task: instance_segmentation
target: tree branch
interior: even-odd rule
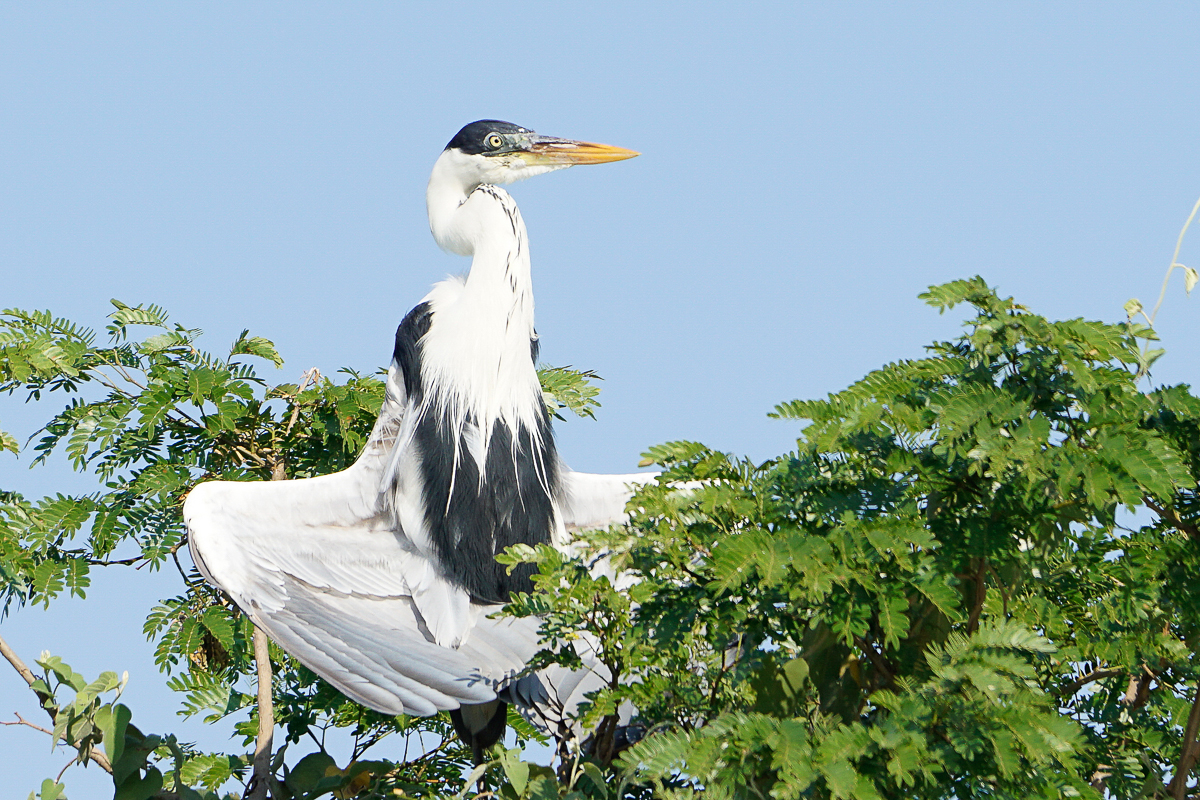
[[[975,585],[975,599],[968,618],[966,629],[968,636],[977,630],[986,597],[986,573],[988,565],[986,559],[981,558],[978,569],[974,577]]]
[[[253,771],[247,794],[248,800],[265,800],[275,783],[271,770],[274,724],[272,690],[272,675],[269,654],[269,640],[265,633],[256,625],[253,632],[253,646],[258,680],[257,699],[259,720],[255,755],[253,761]],[[271,481],[285,480],[284,459],[280,454],[271,468]],[[297,391],[297,397],[308,383],[320,377],[315,367],[305,372]],[[285,433],[285,437],[298,418],[299,406],[295,404]],[[272,790],[270,794],[275,797],[276,792]]]
[[[107,559],[84,558],[89,565],[96,566],[133,565],[145,558],[141,555],[122,559],[109,560]]]
[[[1189,524],[1183,521],[1173,509],[1169,507],[1162,507],[1149,497],[1143,497],[1143,502],[1160,517],[1164,519],[1180,530],[1186,533],[1195,541],[1200,541],[1200,530],[1194,525]]]
[[[1126,670],[1117,668],[1107,668],[1094,670],[1081,676],[1059,689],[1057,693],[1060,698],[1070,698],[1086,685],[1096,681],[1123,674]]]
[[[285,438],[289,435],[298,419],[300,411],[300,406],[298,400],[299,396],[310,383],[315,384],[320,378],[319,370],[315,366],[303,373],[302,379],[293,398],[292,412],[283,434]],[[285,467],[285,460],[282,453],[277,453],[272,467],[271,480],[286,480]]]
[[[854,636],[855,643],[867,656],[870,662],[880,674],[883,679],[883,686],[893,686],[895,678],[895,671],[882,654],[876,650],[872,644],[860,636]]]
[[[1200,729],[1200,683],[1198,683],[1196,695],[1193,701],[1185,729],[1178,765],[1168,789],[1172,798],[1176,800],[1183,800],[1187,787],[1187,778],[1196,762],[1197,757],[1200,753],[1200,744],[1196,743],[1197,734]]]
[[[253,761],[253,771],[247,794],[248,800],[266,800],[273,781],[270,771],[273,747],[273,731],[274,727],[272,693],[272,674],[269,656],[269,644],[267,635],[256,625],[253,631],[253,646],[258,678],[257,700],[259,717],[256,748]]]
[[[15,713],[16,721],[0,721],[0,725],[8,726],[19,725],[26,726],[46,734],[53,736],[53,732],[50,730],[24,719],[19,713]]]
[[[4,639],[0,636],[0,653],[13,667],[31,688],[36,679],[32,672],[18,655],[10,647]],[[110,774],[114,771],[107,757],[102,753],[93,748],[89,753],[88,759],[96,764],[102,769]],[[46,707],[47,701],[53,701],[53,697],[34,689],[40,704],[46,710],[52,721],[56,721],[57,713],[56,707]],[[53,732],[27,722],[17,715],[19,723],[5,723],[9,724],[24,724],[47,733],[53,736]]]

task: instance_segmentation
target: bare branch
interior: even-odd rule
[[[977,572],[973,577],[975,584],[975,596],[973,605],[970,612],[965,631],[968,635],[974,633],[977,629],[986,598],[986,574],[988,566],[986,559],[981,558]]]
[[[29,727],[53,737],[53,732],[50,730],[24,719],[19,713],[13,712],[18,719],[15,721],[0,721],[0,725],[8,726],[21,725]]]
[[[320,374],[317,368],[313,367],[303,373],[302,379],[293,398],[292,412],[283,434],[284,438],[289,435],[298,419],[300,411],[298,397],[308,385],[320,379]],[[273,463],[271,480],[286,480],[285,467],[285,458],[283,453],[276,451],[276,456]]]
[[[1148,497],[1144,497],[1143,502],[1161,518],[1165,520],[1178,529],[1186,533],[1195,541],[1200,541],[1200,530],[1195,525],[1189,524],[1182,520],[1173,508],[1160,506],[1156,501]]]
[[[1070,683],[1062,687],[1057,693],[1060,698],[1069,698],[1073,696],[1085,686],[1093,682],[1123,674],[1126,670],[1117,668],[1105,668],[1092,671],[1079,677]]]
[[[0,653],[22,677],[31,689],[36,679],[32,672],[18,655],[11,648],[4,639],[0,636]],[[105,771],[112,774],[113,770],[111,764],[106,756],[93,748],[89,753],[88,759]],[[49,707],[46,706],[47,701],[53,701],[52,697],[43,692],[34,690],[39,700],[39,704],[46,710],[52,721],[56,720],[57,711],[53,706]],[[24,721],[18,713],[19,723],[4,723],[8,724],[25,724],[54,736],[53,732]]]
[[[56,784],[61,782],[62,777],[71,766],[79,762],[79,757],[75,755],[60,771],[54,781]]]
[[[1200,684],[1198,684],[1186,725],[1178,765],[1168,789],[1171,796],[1177,800],[1183,800],[1187,790],[1187,780],[1200,752],[1200,745],[1196,741],[1198,732],[1200,732]]]
[[[317,367],[313,367],[303,373],[302,380],[297,389],[295,396],[297,400],[299,396],[310,383],[315,385],[321,376]],[[298,403],[294,403],[291,415],[288,424],[285,429],[284,436],[289,435],[298,418],[300,407]]]
[[[253,763],[253,771],[247,794],[248,800],[265,800],[273,780],[270,773],[273,745],[273,731],[274,727],[272,693],[272,674],[269,656],[269,640],[259,627],[255,626],[253,633],[253,646],[258,677],[257,701],[259,718],[256,748]]]
[[[1149,318],[1151,326],[1164,300],[1171,275],[1176,267],[1181,266],[1178,262],[1179,253],[1185,236],[1188,229],[1200,210],[1200,199],[1198,199],[1179,234],[1176,246],[1162,286],[1158,300]]]
[[[117,559],[113,560],[89,558],[85,559],[89,565],[98,566],[131,565],[143,560],[144,556],[138,556],[121,559]]]
[[[20,675],[21,675],[28,685],[32,685],[36,679],[31,670],[27,667],[23,661],[9,646],[0,636],[0,655],[3,655]],[[40,692],[38,697],[44,701],[47,697],[42,697]]]

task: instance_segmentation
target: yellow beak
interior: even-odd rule
[[[560,166],[603,163],[624,160],[639,156],[638,152],[610,145],[563,139],[545,136],[535,135],[528,150],[519,153],[520,157],[531,165],[556,165]]]

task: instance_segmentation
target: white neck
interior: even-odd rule
[[[445,150],[435,163],[427,188],[427,208],[431,232],[439,246],[446,251],[461,255],[473,255],[477,239],[482,235],[460,211],[470,194],[483,181],[473,179],[466,156],[456,151]]]
[[[531,423],[540,413],[540,391],[530,351],[530,341],[534,333],[534,309],[527,233],[514,199],[502,189],[473,178],[470,157],[449,149],[437,160],[427,190],[427,205],[431,230],[440,247],[451,252],[474,257],[466,281],[452,280],[437,284],[426,299],[434,313],[433,323],[423,342],[425,377],[436,390],[437,402],[454,407],[456,416],[468,414],[478,420],[485,434],[496,421]]]

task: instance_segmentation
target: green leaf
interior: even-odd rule
[[[594,410],[600,406],[599,402],[595,399],[601,390],[592,382],[601,378],[593,372],[575,370],[569,367],[551,367],[543,366],[538,368],[537,373],[547,408],[561,419],[559,411],[565,409],[581,417],[594,418]]]
[[[284,361],[271,341],[265,338],[256,336],[252,337],[248,336],[250,330],[246,329],[242,331],[238,338],[230,348],[230,358],[239,355],[252,355],[271,361],[275,367],[282,368]]]
[[[19,454],[20,447],[15,437],[5,431],[0,430],[0,451],[7,450],[15,454]]]
[[[296,795],[307,796],[326,776],[328,770],[337,768],[336,763],[332,757],[325,753],[319,752],[310,754],[304,757],[288,772],[285,783],[288,788]]]
[[[160,307],[153,305],[146,307],[141,306],[133,307],[128,306],[116,299],[111,299],[111,304],[118,309],[109,316],[118,325],[122,326],[131,325],[147,325],[157,327],[162,327],[166,325],[168,318],[166,314]]]
[[[593,787],[593,791],[603,798],[607,793],[607,786],[604,775],[596,764],[586,760],[582,765],[583,771],[583,776],[588,778]]]
[[[708,452],[708,448],[702,444],[696,442],[676,441],[653,446],[643,454],[638,466],[643,467],[659,464],[665,466],[690,460],[701,454]]]
[[[977,276],[968,280],[956,280],[942,285],[932,286],[918,297],[937,309],[943,312],[963,302],[973,302],[989,297],[990,290],[981,277]]]
[[[556,780],[551,777],[543,776],[537,776],[530,781],[528,796],[530,800],[558,800],[559,796],[558,784]]]
[[[806,695],[805,689],[809,679],[809,664],[802,658],[797,658],[781,663],[774,657],[767,657],[751,679],[750,685],[756,695],[753,710],[763,714],[797,712]]]
[[[518,795],[523,795],[529,778],[529,764],[522,761],[518,750],[502,750],[499,756],[499,760],[506,776]]]
[[[65,784],[58,783],[51,779],[46,779],[42,782],[38,798],[41,800],[60,800],[61,797],[64,800]]]
[[[131,718],[131,712],[124,704],[107,704],[98,709],[95,716],[96,725],[101,731],[105,752],[112,764],[119,762],[124,752],[126,730]]]
[[[154,767],[147,767],[145,776],[140,776],[136,771],[122,782],[116,789],[113,800],[149,800],[163,788],[163,777],[160,771]]]
[[[885,637],[885,645],[891,647],[899,647],[903,638],[907,635],[909,628],[909,621],[906,614],[909,604],[907,599],[901,595],[886,593],[879,605],[879,623]]]
[[[85,677],[73,671],[59,656],[53,656],[48,653],[43,653],[36,663],[40,666],[56,675],[61,682],[69,686],[77,692],[83,690],[88,684]]]

